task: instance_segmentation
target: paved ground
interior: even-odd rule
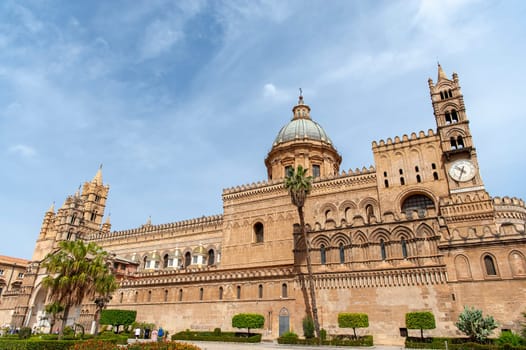
[[[197,345],[203,350],[247,350],[251,349],[260,350],[301,350],[305,349],[320,350],[331,350],[336,349],[340,350],[345,349],[359,349],[363,350],[367,349],[382,350],[400,350],[404,348],[397,346],[381,346],[381,345],[370,347],[345,347],[327,346],[319,347],[315,346],[293,345],[282,345],[275,343],[267,343],[265,342],[254,344],[227,343],[221,342],[197,342],[187,342]]]

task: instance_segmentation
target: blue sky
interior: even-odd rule
[[[86,180],[91,180],[102,162],[104,182],[111,184],[107,212],[111,212],[113,230],[129,229],[145,223],[150,215],[154,224],[222,213],[221,189],[267,179],[263,161],[279,129],[289,120],[301,86],[314,119],[322,125],[343,157],[342,170],[372,165],[371,141],[435,128],[427,83],[428,76],[436,80],[438,59],[449,77],[454,70],[459,74],[483,179],[491,195],[526,197],[524,150],[525,111],[526,1],[449,0],[430,1],[254,1],[9,1],[0,1],[0,159],[2,163],[0,200],[1,254],[30,259],[45,211],[55,201],[57,207]]]

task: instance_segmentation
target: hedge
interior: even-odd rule
[[[526,346],[512,346],[508,344],[501,345],[497,345],[493,343],[485,344],[476,343],[470,342],[469,338],[444,338],[440,337],[430,338],[425,338],[423,342],[421,338],[407,337],[405,344],[405,348],[422,349],[446,349],[445,342],[447,342],[447,348],[450,350],[503,350],[501,349],[510,350],[526,350]]]
[[[326,340],[322,341],[322,345],[343,346],[373,346],[373,336],[367,335],[368,336],[359,337],[356,339],[341,339],[335,338],[330,340]],[[311,345],[318,345],[318,338],[305,339],[301,339],[293,336],[286,335],[278,338],[278,344],[288,344]]]
[[[27,340],[4,339],[0,339],[0,349],[5,350],[67,350],[73,347],[73,345],[78,341],[70,340],[42,340],[35,338],[25,339]]]
[[[247,338],[246,333],[222,332],[218,335],[216,331],[216,333],[212,332],[183,331],[172,335],[171,340],[182,340],[205,341],[235,342],[246,343],[257,343],[261,342],[262,335],[257,333],[252,333]]]

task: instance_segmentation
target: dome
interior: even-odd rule
[[[332,142],[322,127],[317,123],[310,119],[301,118],[303,119],[294,119],[292,120],[280,130],[272,146],[278,145],[277,144],[295,140],[307,139],[317,141],[321,141],[325,143],[332,144]]]
[[[200,245],[194,249],[193,252],[194,255],[204,255],[202,256],[206,255],[206,251],[204,247],[201,245]]]

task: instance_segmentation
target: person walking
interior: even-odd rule
[[[165,334],[164,335],[164,331],[162,327],[159,327],[157,336],[159,337],[157,338],[159,342],[162,342],[164,339],[163,338]]]
[[[139,338],[141,333],[141,328],[139,327],[138,326],[135,330],[135,339],[138,341]]]

